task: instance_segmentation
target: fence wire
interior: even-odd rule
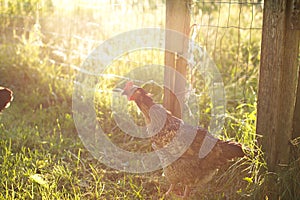
[[[165,0],[152,0],[142,1],[131,0],[127,1],[115,0],[105,0],[101,1],[89,0],[38,0],[27,3],[19,1],[9,5],[7,1],[1,0],[1,43],[8,43],[15,44],[32,37],[32,44],[41,46],[49,63],[71,69],[65,71],[79,70],[82,63],[93,49],[107,39],[120,33],[134,29],[148,27],[165,27],[166,15]],[[240,102],[253,104],[256,100],[258,67],[260,59],[260,52],[263,2],[257,0],[207,1],[195,0],[190,7],[191,23],[192,31],[194,40],[198,42],[209,54],[216,64],[222,75],[226,90],[226,97],[229,107],[235,108]],[[131,55],[120,58],[118,64],[126,68],[129,65],[137,66],[145,64],[145,59],[149,63],[159,57],[158,64],[163,64],[163,53],[151,52],[147,51],[149,55],[145,55],[146,59]],[[200,79],[195,72],[191,78],[191,83],[199,84]]]

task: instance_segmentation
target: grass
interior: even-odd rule
[[[1,132],[0,153],[1,169],[0,173],[1,179],[1,199],[119,199],[146,199],[154,194],[161,195],[158,179],[158,173],[154,176],[144,176],[133,174],[128,174],[113,170],[100,163],[90,155],[90,154],[82,145],[73,127],[73,123],[69,123],[72,119],[69,114],[55,110],[55,105],[46,110],[42,108],[21,114],[18,104],[23,104],[18,97],[18,91],[15,91],[16,95],[14,104],[1,115]],[[32,115],[36,116],[31,122]],[[40,119],[43,123],[35,120]],[[16,120],[10,119],[16,117]],[[61,108],[61,105],[56,106]]]
[[[90,51],[102,41],[121,31],[129,30],[137,26],[164,26],[164,3],[159,1],[150,1],[144,4],[133,1],[113,6],[107,3],[76,1],[72,4],[64,0],[60,6],[54,1],[43,1],[33,0],[26,3],[22,1],[7,1],[9,5],[1,7],[1,27],[0,62],[0,84],[11,88],[14,92],[14,100],[9,108],[0,115],[0,199],[165,199],[164,194],[168,188],[168,184],[161,170],[143,174],[134,174],[117,171],[106,166],[92,156],[79,139],[73,120],[72,105],[72,94],[77,71],[75,66],[80,66]],[[257,77],[260,51],[260,29],[217,28],[213,26],[225,27],[236,26],[261,27],[261,13],[256,6],[229,4],[200,4],[203,13],[195,12],[192,19],[203,24],[195,40],[203,46],[216,63],[224,80],[227,102],[223,139],[233,139],[248,147],[249,156],[221,169],[213,182],[195,192],[195,199],[265,199],[268,177],[274,175],[280,188],[279,193],[283,199],[295,199],[299,198],[299,158],[286,167],[281,174],[272,174],[267,171],[262,152],[256,143],[260,136],[255,134]],[[163,52],[155,50],[141,50],[122,55],[112,63],[104,73],[119,76],[99,78],[98,88],[100,92],[95,93],[95,107],[99,123],[105,130],[110,139],[125,149],[137,151],[149,151],[149,146],[122,133],[112,118],[111,102],[112,104],[111,90],[115,84],[125,81],[122,77],[130,77],[143,82],[140,77],[146,76],[145,72],[137,67],[150,64],[163,64]],[[198,94],[203,94],[198,103],[201,107],[192,115],[201,116],[199,124],[207,126],[210,119],[211,105],[207,96],[207,88],[203,79],[197,70],[190,70],[188,79]],[[134,105],[130,103],[129,108],[134,121],[142,126],[143,118]],[[161,102],[161,88],[156,88],[146,83],[145,87],[153,92],[157,101]],[[148,70],[147,76],[156,76],[159,80],[163,73]],[[293,150],[299,154],[299,142],[295,141]],[[101,10],[110,9],[101,16],[96,8]],[[254,18],[249,21],[248,14]],[[221,17],[219,13],[228,13]],[[142,18],[140,10],[144,11]],[[118,21],[124,18],[124,22]],[[67,10],[65,5],[69,5]]]

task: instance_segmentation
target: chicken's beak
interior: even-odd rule
[[[124,90],[120,88],[115,88],[111,91],[118,93],[121,93],[123,96],[125,94],[125,90]]]
[[[124,91],[120,94],[122,95],[126,95],[127,96],[128,95],[126,90],[122,90]]]
[[[128,101],[129,100],[133,100],[131,98],[132,96],[138,88],[137,86],[134,86],[130,88],[125,89],[127,88],[123,89],[123,90],[121,94],[127,96]]]

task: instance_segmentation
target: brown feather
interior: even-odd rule
[[[5,108],[9,106],[9,104],[12,100],[13,98],[12,94],[13,94],[11,90],[7,88],[1,87],[0,88],[0,112]]]
[[[127,87],[123,93],[132,95],[127,97],[135,102],[144,115],[148,127],[148,131],[151,136],[152,148],[157,151],[171,144],[180,132],[186,133],[186,136],[190,137],[190,135],[195,134],[193,140],[183,153],[182,151],[179,157],[176,150],[181,148],[185,143],[185,138],[179,139],[174,147],[175,154],[172,149],[170,150],[161,151],[159,156],[163,164],[174,156],[178,156],[176,160],[169,165],[164,166],[164,174],[171,184],[176,184],[180,183],[189,186],[205,184],[210,181],[219,168],[224,165],[230,160],[238,157],[242,157],[245,155],[240,144],[234,142],[222,141],[212,136],[206,129],[199,127],[192,127],[185,124],[182,120],[175,117],[171,113],[161,106],[154,103],[151,97],[141,88],[137,88],[134,93],[130,92],[131,88]],[[199,151],[203,145],[204,151],[209,151],[200,159]],[[215,142],[211,149],[205,149],[209,141]]]

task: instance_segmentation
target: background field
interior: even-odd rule
[[[145,174],[131,174],[114,170],[104,165],[96,159],[86,150],[78,136],[72,116],[72,95],[75,77],[80,71],[80,67],[91,51],[104,41],[116,35],[136,28],[155,27],[165,27],[165,0],[134,1],[104,0],[99,1],[77,0],[28,0],[24,1],[0,0],[0,32],[0,84],[14,90],[14,102],[0,117],[0,199],[165,199],[163,194],[169,186],[160,170]],[[260,52],[263,3],[250,1],[208,2],[196,1],[190,9],[192,24],[198,25],[191,36],[210,56],[217,66],[223,78],[226,96],[226,106],[225,123],[220,138],[237,140],[249,148],[250,157],[236,162],[227,172],[221,171],[214,182],[196,193],[195,199],[264,199],[264,178],[267,174],[261,152],[257,145],[257,139],[261,136],[255,135],[257,82]],[[146,75],[138,67],[151,64],[164,65],[164,52],[159,50],[140,50],[124,54],[113,61],[103,73],[114,76],[100,76],[98,90],[95,94],[95,107],[97,111],[97,119],[109,138],[123,148],[134,151],[149,151],[149,143],[140,143],[126,135],[118,128],[112,116],[111,102],[112,90],[116,84],[126,80],[130,76],[130,72],[135,71],[135,82],[145,84],[144,79],[137,78]],[[211,117],[211,104],[204,77],[191,67],[188,73],[188,80],[194,89],[199,107],[193,116],[199,118],[198,124],[209,128],[209,121]],[[292,191],[296,188],[299,175],[299,166],[292,166],[281,182],[283,186],[282,196],[288,199],[296,199],[300,192]],[[144,124],[142,116],[133,104],[129,104],[129,109],[137,124]],[[162,89],[150,84],[149,88],[158,102],[162,101]],[[158,70],[157,75],[163,76]]]

